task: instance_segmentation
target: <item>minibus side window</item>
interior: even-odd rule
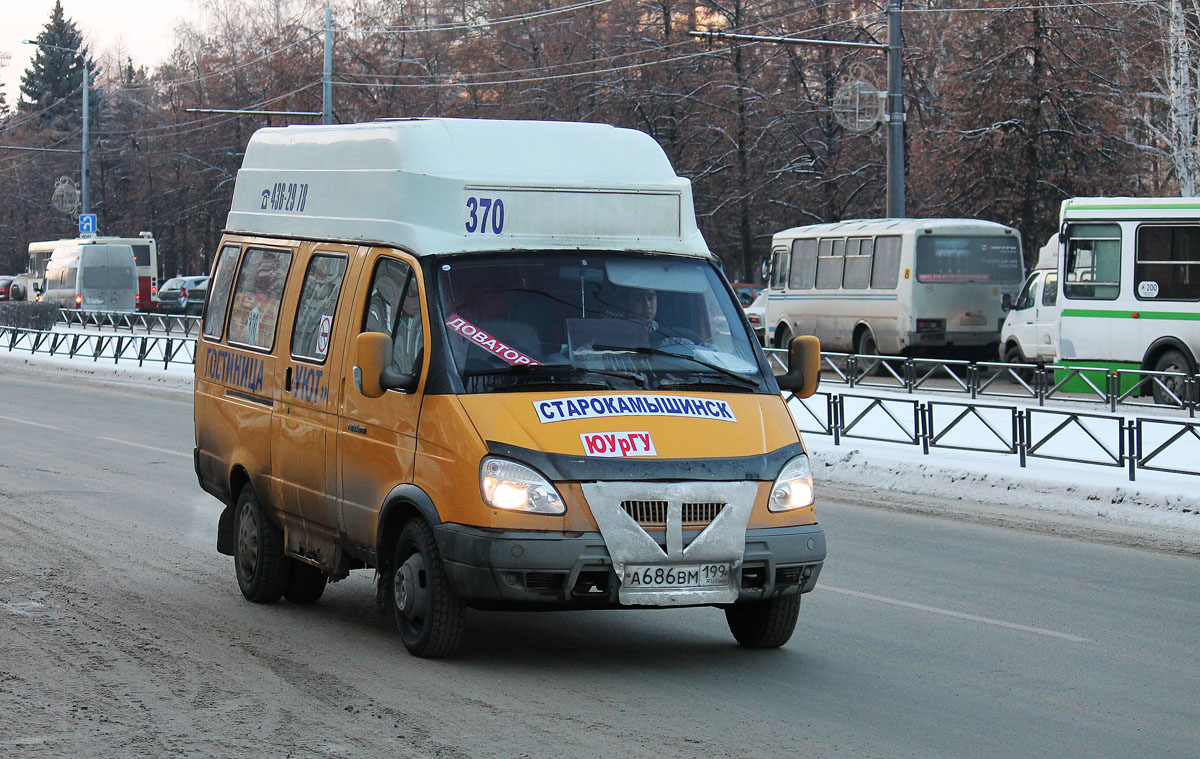
[[[873,248],[873,238],[854,238],[848,241],[846,254],[845,269],[843,279],[843,287],[849,289],[867,289],[870,284]]]
[[[389,335],[393,340],[392,368],[396,373],[415,374],[419,371],[423,349],[423,332],[419,290],[414,270],[402,261],[390,258],[381,258],[376,267],[363,319],[363,332],[381,332]]]
[[[792,244],[791,271],[789,283],[789,289],[812,289],[815,281],[817,262],[817,241],[813,239],[797,239]]]
[[[819,242],[816,279],[816,288],[821,289],[840,289],[842,280],[845,244],[845,239],[823,239]]]
[[[894,236],[876,238],[871,280],[871,289],[895,289],[898,283],[901,254],[901,238]]]
[[[788,253],[786,249],[776,249],[773,254],[770,285],[772,289],[783,289],[788,281],[789,259]]]
[[[1114,300],[1119,296],[1120,282],[1121,232],[1117,224],[1078,224],[1069,227],[1064,268],[1063,290],[1066,297],[1072,299],[1095,299]]]
[[[1058,276],[1057,272],[1047,272],[1043,285],[1042,306],[1055,306],[1057,302],[1058,286]]]
[[[210,283],[208,300],[203,318],[203,333],[205,337],[218,342],[223,334],[226,313],[235,271],[241,247],[234,245],[227,245],[222,249],[214,278]]]
[[[1193,301],[1200,300],[1200,227],[1190,226],[1140,226],[1136,238],[1137,247],[1134,271],[1134,284],[1136,297],[1140,300],[1174,300]]]
[[[262,350],[269,350],[273,347],[280,305],[292,257],[291,250],[259,248],[248,248],[244,256],[233,292],[227,339],[229,343]]]
[[[345,256],[324,255],[318,254],[311,259],[299,299],[291,343],[291,352],[294,357],[308,359],[322,363],[326,360],[332,325],[348,261]]]

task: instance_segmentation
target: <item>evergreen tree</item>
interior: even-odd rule
[[[57,123],[69,118],[73,121],[80,119],[81,99],[78,95],[83,84],[85,58],[89,65],[89,79],[94,82],[97,77],[97,68],[90,58],[81,33],[74,22],[64,16],[61,0],[56,0],[50,20],[34,41],[39,45],[30,66],[22,77],[20,88],[21,96],[18,105],[19,111],[37,111],[44,123]]]

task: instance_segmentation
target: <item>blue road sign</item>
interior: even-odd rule
[[[80,214],[78,224],[79,234],[82,236],[93,236],[97,234],[97,214]]]

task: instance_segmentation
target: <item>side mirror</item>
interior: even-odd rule
[[[1006,312],[1013,310],[1013,303],[1011,294],[1006,292],[1002,296],[1002,310]]]
[[[352,370],[356,389],[366,397],[375,398],[382,396],[387,389],[411,389],[415,383],[415,375],[394,372],[390,367],[393,344],[391,338],[387,334],[376,332],[366,332],[358,335],[356,339],[356,364]]]
[[[816,392],[819,386],[821,358],[819,339],[813,336],[796,336],[789,345],[788,372],[777,379],[781,389],[793,392],[797,397],[808,398]]]

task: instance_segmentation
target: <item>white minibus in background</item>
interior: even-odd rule
[[[47,263],[54,250],[66,244],[93,244],[100,243],[129,245],[132,249],[135,257],[138,282],[135,307],[138,311],[157,310],[158,262],[156,241],[151,232],[141,232],[138,237],[126,237],[100,236],[92,238],[71,239],[31,242],[28,247],[29,259],[28,273],[38,282],[45,277]]]
[[[1074,198],[1062,202],[1060,214],[1060,280],[1062,309],[1059,330],[1060,363],[1072,366],[1093,366],[1111,370],[1124,369],[1196,373],[1200,344],[1200,198]],[[1151,384],[1158,403],[1177,403],[1183,388],[1182,377]]]
[[[56,304],[60,307],[96,311],[134,311],[138,289],[134,252],[129,244],[92,243],[85,241],[63,244],[54,250],[47,262],[42,301]]]
[[[929,354],[993,359],[998,353],[1003,294],[1018,295],[1024,278],[1021,242],[1017,230],[994,222],[966,219],[886,219],[849,221],[797,227],[774,234],[765,318],[767,345],[785,348],[794,335],[816,335],[825,349],[866,354]]]

